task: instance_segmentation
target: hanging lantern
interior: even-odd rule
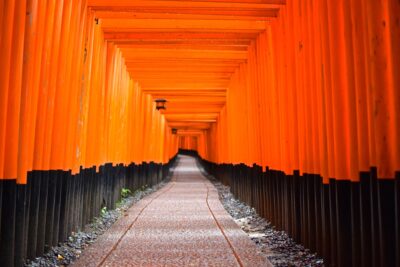
[[[166,104],[167,101],[164,99],[157,99],[155,100],[156,104],[156,109],[159,110],[161,109],[165,110],[166,108],[165,104]]]
[[[172,134],[177,134],[177,129],[176,128],[172,128]]]

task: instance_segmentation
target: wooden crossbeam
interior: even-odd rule
[[[103,19],[100,24],[105,31],[111,31],[117,32],[119,31],[126,32],[130,30],[137,32],[149,32],[153,31],[176,32],[202,32],[206,31],[213,32],[261,32],[265,30],[267,26],[266,22],[262,20],[258,21],[248,20],[202,20],[184,19],[186,20],[178,19],[121,19],[118,18],[114,19]]]
[[[127,60],[144,59],[156,59],[160,60],[167,59],[218,59],[225,60],[223,59],[234,60],[238,60],[245,61],[248,55],[247,51],[229,51],[207,50],[181,49],[138,49],[122,48],[121,50],[123,54]]]
[[[160,111],[165,118],[168,126],[181,129],[181,135],[196,135],[211,127],[211,124],[217,121],[219,114],[226,102],[227,90],[231,77],[240,65],[247,62],[248,48],[256,39],[259,34],[267,29],[271,20],[278,16],[280,7],[285,4],[285,0],[189,0],[185,1],[169,0],[88,0],[88,6],[94,11],[106,41],[117,46],[123,55],[125,65],[132,79],[138,82],[145,93],[152,95],[153,99],[162,98],[167,100],[167,110]]]
[[[120,0],[116,1],[104,0],[88,0],[88,6],[96,10],[132,10],[140,8],[163,9],[211,9],[231,9],[229,10],[252,9],[256,10],[259,9],[278,9],[287,1],[283,0],[275,0],[253,1],[203,1],[162,1],[140,0]]]
[[[136,31],[132,30],[128,31],[121,31],[116,32],[111,29],[108,31],[104,29],[104,37],[106,40],[117,41],[131,41],[138,40],[136,41],[156,40],[160,41],[177,40],[224,40],[228,41],[243,40],[249,41],[253,40],[257,37],[258,33],[256,32],[211,32],[205,30],[201,32],[172,32],[158,31],[154,30],[150,32]]]

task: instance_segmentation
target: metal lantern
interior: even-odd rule
[[[167,101],[164,99],[157,99],[155,100],[156,104],[156,109],[159,110],[161,109],[165,110],[166,108],[165,104],[166,104]]]
[[[176,128],[172,128],[172,134],[177,134],[177,129]]]

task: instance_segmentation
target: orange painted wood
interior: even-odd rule
[[[27,11],[30,15],[30,19],[26,23],[26,33],[24,43],[24,56],[27,60],[23,61],[23,71],[21,91],[20,116],[20,137],[18,149],[18,160],[17,181],[22,184],[26,183],[27,171],[31,170],[33,160],[31,155],[32,151],[28,150],[31,146],[31,142],[34,138],[33,131],[34,116],[35,98],[35,91],[34,82],[40,74],[40,69],[34,73],[33,68],[41,53],[40,48],[40,37],[36,33],[40,31],[40,27],[41,25],[38,19],[39,15],[45,16],[42,12],[44,6],[39,4],[34,1],[27,1]],[[36,47],[38,48],[39,54],[34,53]]]
[[[17,178],[18,158],[19,126],[20,105],[21,99],[22,73],[23,68],[24,34],[25,31],[26,1],[16,1],[14,9],[14,18],[12,30],[13,30],[12,41],[12,56],[10,66],[10,77],[8,85],[9,89],[7,100],[7,108],[6,130],[4,154],[4,172],[3,177],[6,178],[13,179]]]
[[[35,134],[34,152],[33,163],[33,169],[48,169],[48,165],[45,164],[45,144],[46,142],[45,135],[49,125],[47,106],[50,98],[52,100],[52,91],[49,83],[52,73],[51,65],[52,55],[52,45],[54,34],[55,24],[57,23],[56,18],[57,13],[56,10],[57,6],[55,1],[49,1],[46,12],[47,19],[45,27],[45,34],[48,38],[44,39],[43,50],[45,51],[42,56],[43,69],[40,78],[37,114]]]
[[[14,23],[14,19],[15,1],[7,1],[0,6],[2,7],[1,30],[0,57],[1,57],[0,70],[0,131],[0,174],[2,178],[7,178],[4,172],[5,164],[5,159],[7,156],[6,146],[7,124],[7,107],[9,91],[10,91],[9,84],[11,72],[12,48],[13,33]],[[7,177],[12,178],[14,177]]]

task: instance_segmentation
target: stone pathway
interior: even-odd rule
[[[239,227],[225,210],[218,198],[218,193],[214,186],[202,175],[196,165],[195,159],[187,156],[179,156],[179,163],[174,172],[173,180],[160,190],[146,197],[130,208],[126,215],[118,221],[90,247],[85,250],[73,266],[252,266],[272,266],[265,257],[260,254],[257,248],[249,238]]]

